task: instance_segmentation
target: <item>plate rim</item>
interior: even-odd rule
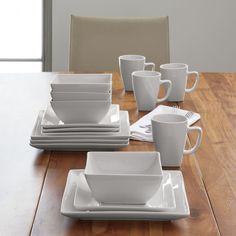
[[[61,208],[60,210],[61,214],[65,216],[83,219],[106,219],[110,220],[115,219],[121,219],[122,221],[122,216],[126,215],[130,215],[134,214],[138,215],[137,218],[131,216],[127,216],[132,220],[134,219],[143,220],[167,220],[184,218],[189,216],[190,212],[188,200],[185,187],[184,179],[181,171],[175,170],[163,170],[163,172],[171,173],[170,174],[172,178],[172,175],[179,175],[181,180],[182,186],[182,194],[184,198],[185,211],[183,212],[177,212],[174,210],[166,212],[141,211],[85,211],[75,210],[75,212],[67,211],[64,208],[65,201],[67,192],[68,192],[68,184],[73,173],[74,172],[79,172],[85,169],[72,169],[70,170],[69,170],[63,195],[61,204]],[[110,214],[114,214],[108,218],[105,214]],[[74,194],[75,193],[75,189],[74,189],[73,193]],[[128,218],[124,218],[125,221]],[[176,201],[176,206],[177,204],[177,199]],[[73,201],[71,204],[73,205]],[[160,217],[161,219],[157,218]],[[73,208],[75,208],[74,205]],[[77,215],[80,214],[80,216]]]

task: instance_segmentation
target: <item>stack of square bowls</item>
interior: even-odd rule
[[[40,111],[33,129],[30,141],[30,145],[39,149],[56,150],[113,150],[121,147],[128,146],[130,134],[129,127],[129,115],[127,111],[121,111],[118,104],[112,104],[112,74],[57,74],[51,84],[51,95],[52,99],[44,111]]]
[[[51,104],[52,107],[57,116],[65,123],[99,123],[105,116],[109,110],[111,104],[112,98],[111,90],[112,82],[112,74],[58,74],[51,84],[52,89],[51,94],[52,99]]]

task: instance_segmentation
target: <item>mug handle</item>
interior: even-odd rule
[[[198,132],[198,137],[196,143],[193,148],[192,148],[188,150],[184,150],[184,154],[193,154],[199,147],[201,143],[202,139],[202,129],[199,127],[188,127],[187,130],[187,132],[196,131]]]
[[[154,71],[155,69],[155,64],[151,62],[149,63],[144,63],[144,68],[147,66],[151,66],[152,69],[150,70]]]
[[[165,84],[167,84],[168,88],[167,87],[166,95],[162,98],[157,99],[157,103],[163,102],[163,101],[167,100],[168,96],[169,97],[172,87],[172,82],[169,80],[160,80],[160,85]]]
[[[191,75],[192,74],[196,75],[195,76],[195,80],[194,84],[192,88],[186,88],[185,91],[187,93],[191,92],[196,89],[197,86],[199,81],[199,73],[196,71],[189,71],[191,72],[187,72],[187,76]]]

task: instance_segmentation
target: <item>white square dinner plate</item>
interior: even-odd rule
[[[169,173],[164,173],[161,185],[156,192],[149,201],[145,204],[134,204],[130,205],[126,204],[120,205],[122,204],[106,204],[98,202],[93,196],[85,177],[83,172],[81,172],[77,182],[78,182],[75,194],[74,203],[75,208],[79,210],[105,211],[109,210],[114,211],[112,210],[123,211],[129,210],[146,211],[164,211],[171,210],[175,209],[176,205],[172,183]]]
[[[58,150],[65,151],[69,150],[74,151],[78,151],[85,150],[83,151],[96,150],[115,150],[122,147],[127,146],[129,143],[130,132],[129,131],[129,117],[127,111],[120,111],[121,122],[120,123],[120,132],[67,132],[65,135],[63,132],[61,133],[48,134],[42,133],[42,128],[41,124],[42,118],[44,111],[40,111],[35,124],[31,137],[30,141],[30,145],[36,148],[47,150]]]
[[[119,129],[120,124],[119,109],[119,105],[117,104],[111,104],[110,108],[106,116],[98,123],[86,123],[68,124],[64,124],[56,115],[52,108],[50,103],[49,103],[43,115],[41,123],[44,132],[56,132],[60,131],[62,132],[71,131],[69,132],[76,131],[87,131],[85,130],[94,131],[98,131],[102,128],[109,131],[109,130],[113,130],[118,131]]]
[[[52,140],[57,141],[57,140],[80,139],[93,139],[100,140],[105,139],[128,140],[130,137],[130,133],[129,116],[127,111],[121,111],[119,112],[120,120],[120,128],[119,132],[69,132],[47,133],[43,133],[41,124],[42,118],[44,111],[40,111],[31,135],[31,140]]]
[[[129,145],[129,140],[128,142],[120,143],[118,142],[113,144],[107,143],[53,143],[47,144],[35,143],[30,143],[31,146],[39,149],[55,151],[83,151],[102,150],[115,150],[122,147]]]
[[[183,177],[181,171],[163,171],[165,175],[169,174],[171,179],[174,192],[174,195],[176,204],[176,208],[169,210],[162,211],[130,210],[118,210],[94,211],[92,210],[88,211],[84,211],[77,209],[74,205],[74,200],[77,187],[79,180],[80,174],[85,170],[69,170],[68,176],[62,200],[61,209],[61,214],[70,217],[77,218],[85,220],[136,220],[156,220],[161,221],[174,220],[189,217],[190,213],[188,202],[185,189]]]
[[[46,129],[42,127],[42,132],[46,134],[52,134],[59,133],[64,134],[75,132],[119,132],[119,126],[118,128],[102,127],[80,127],[76,128],[72,127],[64,128],[63,127],[57,128],[52,128]]]
[[[40,145],[49,144],[67,145],[70,144],[86,144],[90,143],[101,144],[125,144],[130,140],[128,139],[93,139],[84,139],[80,138],[82,139],[75,139],[57,140],[31,140],[30,143],[33,144],[42,144]]]

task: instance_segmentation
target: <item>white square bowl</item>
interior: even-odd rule
[[[96,100],[77,100],[79,101],[74,100],[72,101],[51,101],[51,105],[54,111],[58,118],[66,124],[77,123],[98,123],[105,117],[109,110],[111,105],[111,100],[102,101]]]
[[[113,204],[145,204],[150,199],[160,186],[163,176],[160,158],[160,154],[157,152],[88,152],[85,170],[85,176],[94,198],[99,202]]]
[[[107,100],[111,99],[112,96],[111,93],[103,93],[85,92],[51,92],[51,96],[54,101],[61,101],[78,100]]]
[[[112,88],[112,74],[57,74],[51,83],[51,87],[53,92],[91,92],[108,93]]]

